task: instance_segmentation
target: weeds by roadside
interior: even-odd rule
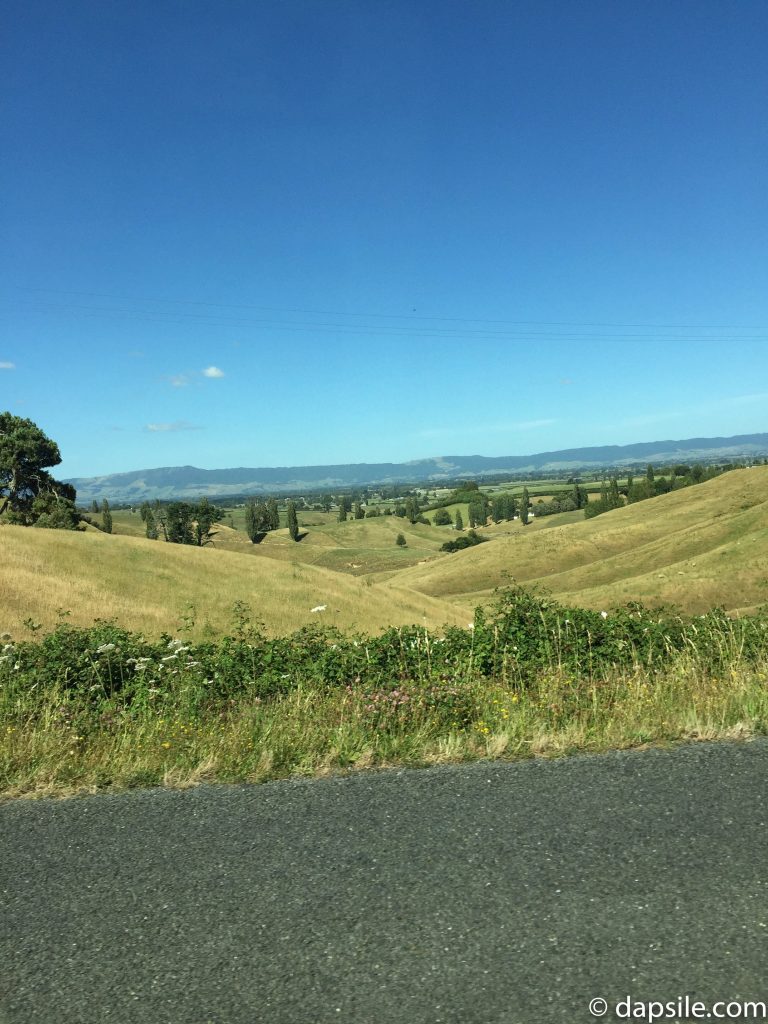
[[[104,621],[84,630],[63,624],[47,637],[0,641],[0,791],[8,795],[67,793],[111,787],[193,784],[202,780],[258,781],[342,770],[624,747],[653,742],[768,732],[768,615],[732,620],[719,611],[687,620],[671,609],[649,610],[637,605],[603,613],[561,607],[549,598],[515,588],[499,592],[492,608],[477,612],[472,628],[448,627],[439,635],[419,627],[392,629],[377,637],[343,635],[333,629],[307,628],[285,638],[268,638],[243,605],[236,608],[232,634],[214,642],[192,643],[184,635],[153,641]]]

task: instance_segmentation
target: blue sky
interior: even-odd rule
[[[8,0],[0,36],[4,145],[0,181],[0,407],[35,421],[62,447],[61,476],[83,476],[168,465],[219,467],[406,460],[441,454],[520,454],[573,446],[768,431],[768,5],[761,2],[513,2],[434,0],[101,2]]]

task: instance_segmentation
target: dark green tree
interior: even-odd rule
[[[94,498],[91,503],[91,507],[90,509],[92,514],[98,514],[99,510],[99,506],[97,501]]]
[[[406,497],[405,506],[405,515],[412,524],[416,523],[421,516],[418,499],[414,496]]]
[[[146,525],[146,535],[147,539],[158,540],[158,530],[154,515],[150,507],[147,505],[146,513],[144,517],[144,521]]]
[[[247,534],[252,543],[257,543],[261,541],[270,528],[270,524],[269,513],[266,504],[263,502],[256,503],[254,499],[250,499],[246,504],[245,511],[245,526]]]
[[[520,505],[520,519],[523,525],[528,525],[530,510],[530,504],[529,493],[527,487],[524,487]]]
[[[298,541],[299,537],[299,529],[295,501],[289,500],[286,507],[287,515],[287,524],[290,537],[294,541]]]
[[[270,497],[266,503],[266,507],[268,527],[269,530],[276,530],[280,528],[280,518],[278,504],[277,500],[273,497]]]
[[[193,507],[185,502],[171,502],[164,508],[167,539],[170,543],[187,544],[196,544],[193,527]]]
[[[57,481],[47,472],[47,468],[61,464],[59,447],[31,420],[14,416],[8,411],[0,414],[0,515],[7,514],[8,521],[21,525],[32,525],[39,515],[47,515],[50,522],[71,522],[77,493],[71,485]],[[51,519],[52,507],[49,501],[45,501],[34,510],[33,506],[36,499],[49,494],[59,507],[58,513]]]
[[[103,499],[101,508],[102,522],[102,531],[110,535],[112,533],[113,525],[113,521],[108,499]]]
[[[457,531],[463,531],[464,527],[463,518],[461,514],[461,510],[456,509],[454,524]]]
[[[33,526],[42,528],[76,530],[80,521],[80,517],[72,501],[57,498],[51,491],[45,491],[37,496],[32,503]]]
[[[452,521],[450,514],[445,508],[438,508],[434,514],[433,519],[433,524],[436,526],[443,526],[450,525]]]
[[[361,502],[356,502],[353,506],[353,512],[355,520],[359,520],[365,518],[365,511],[362,507]]]
[[[201,547],[212,542],[213,533],[212,526],[223,518],[223,512],[215,506],[211,505],[207,498],[203,497],[194,508],[193,513],[194,522],[193,527],[193,535],[195,543]]]
[[[469,528],[474,528],[478,526],[485,526],[487,521],[486,505],[479,501],[471,501],[468,507]]]
[[[403,533],[398,533],[396,539],[396,545],[400,547],[406,547],[407,543],[406,539]]]
[[[517,512],[517,502],[513,495],[509,494],[504,494],[503,512],[505,521],[513,521]]]
[[[622,506],[623,502],[619,491],[618,480],[615,474],[610,479],[608,490],[608,500],[611,508],[617,508]]]

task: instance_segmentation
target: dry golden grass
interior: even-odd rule
[[[298,564],[210,548],[199,549],[95,532],[68,532],[0,526],[0,629],[18,636],[21,624],[29,617],[49,630],[57,625],[60,610],[69,611],[68,622],[88,626],[97,618],[115,618],[121,626],[155,635],[175,629],[189,604],[196,608],[197,634],[225,632],[230,626],[233,602],[242,600],[251,606],[253,619],[263,621],[271,634],[287,633],[311,622],[335,625],[344,630],[374,632],[385,626],[418,623],[438,627],[447,622],[466,625],[466,615],[447,603],[412,591],[385,590],[362,580],[315,566]],[[328,605],[323,613],[310,612],[317,605]]]
[[[512,582],[543,585],[562,601],[599,609],[634,599],[650,603],[675,603],[693,614],[721,604],[730,610],[753,607],[768,601],[768,466],[732,472],[706,483],[626,507],[593,519],[557,526],[549,518],[536,527],[504,524],[485,530],[486,537],[495,534],[494,542],[455,553],[448,558],[404,570],[388,582],[471,607],[495,588]]]
[[[421,623],[437,628],[445,623],[466,624],[475,605],[498,587],[513,582],[545,585],[560,601],[599,609],[631,600],[676,604],[694,614],[720,604],[731,611],[753,609],[768,600],[768,466],[728,473],[710,482],[621,509],[592,520],[564,523],[561,516],[536,519],[525,529],[518,521],[479,529],[492,542],[446,556],[437,549],[453,532],[384,517],[313,527],[298,545],[281,529],[253,546],[243,532],[219,523],[213,548],[198,549],[148,541],[140,537],[0,527],[0,629],[16,634],[28,617],[50,629],[58,623],[60,610],[70,611],[68,621],[87,626],[96,618],[115,618],[121,625],[154,634],[175,629],[189,604],[196,606],[197,634],[222,632],[230,627],[232,603],[244,600],[272,634],[289,632],[311,622],[332,623],[345,630],[376,631],[389,625]],[[139,532],[140,521],[136,513],[122,529]],[[400,549],[393,542],[400,531],[407,537],[408,547]],[[326,612],[313,614],[310,608],[326,604]]]

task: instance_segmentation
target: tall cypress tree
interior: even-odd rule
[[[267,528],[270,530],[276,530],[280,528],[280,519],[278,505],[277,501],[274,497],[270,497],[266,502],[267,524]]]
[[[461,514],[460,510],[457,509],[455,516],[455,529],[458,531],[463,531],[464,527],[463,518]]]
[[[113,523],[112,517],[108,501],[105,498],[102,503],[101,512],[102,510],[102,531],[110,535],[112,533]]]
[[[520,519],[523,525],[527,525],[529,521],[530,504],[529,493],[527,487],[524,487],[521,500],[520,509]]]
[[[299,529],[295,503],[290,499],[287,503],[287,522],[290,538],[295,541],[298,541]]]
[[[148,505],[144,514],[144,520],[146,524],[146,535],[147,539],[158,540],[158,531],[154,516],[151,509]]]
[[[608,492],[608,500],[611,508],[616,508],[621,507],[623,503],[618,488],[618,480],[615,474],[610,478],[610,482]]]

